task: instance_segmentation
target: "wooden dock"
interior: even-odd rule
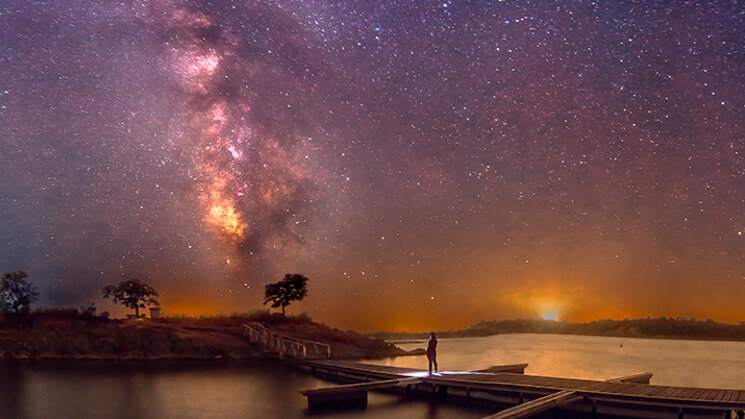
[[[336,387],[301,391],[307,396],[311,407],[335,403],[335,395],[356,394],[352,399],[366,404],[368,390],[380,390],[419,397],[433,397],[440,401],[450,401],[494,406],[495,412],[494,418],[512,418],[527,417],[549,409],[555,409],[568,415],[583,414],[594,416],[613,416],[651,418],[730,418],[733,411],[745,411],[745,390],[711,389],[648,385],[651,374],[643,373],[601,381],[529,375],[523,374],[525,364],[492,367],[486,372],[446,372],[429,376],[425,370],[392,367],[334,360],[298,361],[298,367],[305,371],[337,382],[356,383],[356,386],[342,386],[335,392]]]

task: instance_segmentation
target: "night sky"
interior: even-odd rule
[[[257,1],[197,0],[51,1],[3,0],[0,9],[0,271],[25,270],[42,293],[41,306],[77,306],[91,300],[116,314],[125,312],[99,299],[101,287],[135,277],[158,288],[165,313],[226,313],[260,308],[265,284],[293,272],[309,276],[309,297],[288,309],[334,326],[365,331],[460,327],[485,319],[545,317],[581,321],[603,318],[682,316],[737,322],[745,319],[745,7],[738,1],[659,2],[651,1]]]

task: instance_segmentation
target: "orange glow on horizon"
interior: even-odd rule
[[[162,304],[164,316],[184,315],[197,317],[203,315],[207,316],[221,313],[221,307],[218,305],[213,303],[195,300],[190,298],[181,299],[177,299],[167,301]]]
[[[554,285],[545,282],[542,286],[518,287],[512,290],[502,292],[500,296],[503,302],[515,308],[519,312],[527,313],[530,318],[541,318],[555,320],[561,320],[565,318],[565,315],[571,312],[571,303],[578,297],[570,294],[572,290],[568,290],[564,287]]]

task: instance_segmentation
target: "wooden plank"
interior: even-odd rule
[[[597,383],[586,384],[579,386],[579,390],[594,392],[607,392],[607,389],[613,385],[608,383],[602,382],[595,382]]]
[[[696,388],[687,388],[687,392],[685,394],[684,398],[691,400],[698,400],[695,398],[695,394],[700,390]]]
[[[692,395],[692,389],[688,388],[675,388],[674,391],[667,397],[676,398],[689,398],[688,396]]]
[[[662,392],[655,395],[655,397],[666,398],[673,398],[675,393],[676,395],[680,390],[680,388],[674,387],[663,387],[665,390]]]
[[[732,396],[729,400],[732,402],[736,402],[739,398],[740,394],[740,390],[735,390],[732,392]]]
[[[711,400],[720,400],[719,397],[719,393],[724,393],[724,390],[716,390],[716,389],[711,392]]]
[[[643,396],[645,396],[649,394],[657,389],[657,386],[650,386],[642,389],[636,393],[636,395]]]
[[[710,394],[710,400],[714,401],[718,401],[719,399],[718,397],[721,391],[723,390],[714,389]]]
[[[414,373],[426,372],[426,370],[418,369],[396,367],[392,367],[358,363],[347,361],[343,361],[335,360],[331,361],[325,360],[315,360],[311,361],[302,361],[305,365],[316,366],[320,366],[337,370],[345,370],[350,371],[375,373],[387,376],[391,378],[398,376]]]
[[[619,393],[620,392],[627,395],[637,395],[644,389],[648,387],[644,385],[631,385],[631,384],[626,386],[623,390],[619,390]]]
[[[737,390],[730,390],[725,397],[724,401],[732,401],[736,400],[737,394],[736,396]]]
[[[699,398],[699,400],[712,400],[712,396],[718,391],[714,389],[707,389]]]
[[[644,372],[646,373],[640,373],[608,379],[606,382],[635,383],[642,384],[649,384],[653,374]]]
[[[615,392],[617,392],[623,394],[637,394],[648,387],[650,385],[638,384],[621,384],[622,387],[615,390]]]
[[[734,395],[735,390],[727,390],[722,400],[726,401],[730,401],[731,400],[733,393]]]
[[[692,399],[696,400],[700,400],[701,399],[703,395],[705,395],[708,390],[709,389],[699,389],[692,395]]]
[[[657,386],[657,388],[653,391],[647,394],[647,396],[652,397],[666,397],[666,395],[670,393],[672,389],[671,387],[661,386]]]
[[[650,385],[651,386],[644,386],[644,388],[639,389],[635,394],[635,395],[642,396],[646,397],[650,395],[650,394],[659,390],[659,387]]]
[[[661,391],[652,393],[653,397],[664,398],[673,398],[674,394],[678,393],[679,389],[679,388],[675,387],[671,387],[661,386]]]
[[[723,400],[726,393],[726,390],[722,389],[723,390],[719,390],[714,396],[715,400],[719,401]]]
[[[580,400],[583,398],[574,391],[566,390],[520,404],[486,417],[483,419],[509,419],[526,418],[551,409],[560,405],[569,403]]]
[[[618,384],[611,385],[604,389],[604,392],[609,393],[614,393],[623,392],[623,391],[628,389],[627,385],[622,383],[618,383]]]
[[[513,373],[524,374],[525,367],[526,369],[529,364],[526,363],[522,364],[500,365],[491,366],[489,368],[472,371],[472,372],[483,373]]]
[[[339,394],[349,392],[367,391],[385,388],[421,383],[424,379],[417,377],[412,377],[408,378],[401,378],[386,380],[381,380],[359,383],[314,389],[305,389],[298,391],[302,394],[309,397],[321,394]]]

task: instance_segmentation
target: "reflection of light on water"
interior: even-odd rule
[[[439,339],[437,355],[439,367],[446,371],[459,371],[480,370],[492,365],[528,364],[525,374],[546,376],[601,380],[645,371],[653,373],[652,384],[659,385],[729,389],[743,389],[742,372],[745,367],[745,342],[704,341],[631,338],[520,333],[479,337],[453,339],[443,338]],[[427,361],[425,356],[406,356],[379,360],[364,360],[365,363],[405,368],[411,373],[426,372]],[[416,343],[399,345],[402,349],[412,350],[422,346]],[[535,304],[535,317],[541,313]],[[415,375],[427,381],[425,374]],[[559,321],[566,311],[559,311]],[[460,375],[448,378],[464,377]]]
[[[493,375],[493,373],[474,372],[464,371],[441,371],[437,373],[430,374],[426,371],[419,372],[412,372],[400,374],[410,377],[424,377],[431,376],[440,377],[444,377],[452,375]]]

